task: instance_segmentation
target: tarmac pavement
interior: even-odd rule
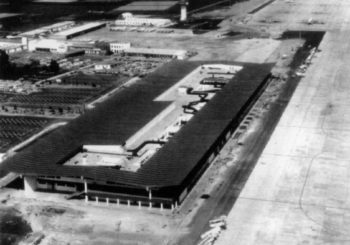
[[[327,32],[320,46],[321,52],[317,54],[297,88],[282,117],[263,152],[257,164],[228,217],[228,229],[222,233],[216,244],[222,245],[235,244],[270,244],[350,244],[350,177],[350,134],[349,127],[350,113],[349,109],[350,99],[350,91],[348,65],[350,57],[350,49],[348,39],[350,32],[350,2],[345,0],[335,1],[295,1],[293,8],[296,12],[284,18],[290,22],[285,25],[294,26],[292,16],[296,14],[295,20],[307,18],[303,2],[307,4],[308,13],[314,13],[322,9],[322,18],[327,22],[323,25]],[[307,30],[309,26],[304,26],[303,30]],[[302,11],[298,12],[299,7]]]

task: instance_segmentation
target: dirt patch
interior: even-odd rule
[[[20,213],[15,209],[11,208],[1,208],[0,211],[0,244],[3,245],[15,245],[29,233],[32,231],[32,230],[29,224],[22,218]]]

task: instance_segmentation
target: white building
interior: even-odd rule
[[[131,47],[131,43],[123,43],[113,42],[111,43],[110,44],[110,48],[111,52],[116,53],[120,53],[127,49],[129,49]]]
[[[0,42],[0,49],[4,50],[7,54],[9,54],[23,51],[24,49],[25,51],[25,47],[24,46],[20,44],[6,43],[2,42],[1,44]]]
[[[187,11],[188,1],[186,0],[181,0],[180,3],[181,8],[180,13],[180,21],[182,22],[187,21]]]
[[[69,44],[63,41],[60,41],[52,39],[35,39],[33,40],[29,40],[28,43],[28,51],[42,51],[56,53],[67,53]]]
[[[115,65],[116,64],[106,63],[99,63],[101,64],[96,64],[94,65],[94,69],[97,71],[108,70],[112,69]]]
[[[122,19],[119,19],[115,21],[115,25],[128,26],[145,26],[164,27],[173,24],[171,20],[170,19],[160,18],[154,18],[138,17],[134,16],[130,13],[125,13],[123,14],[122,15]]]
[[[27,47],[25,43],[20,39],[1,39],[0,42],[0,49],[4,50],[7,54],[9,54],[23,51],[23,50],[27,49]]]

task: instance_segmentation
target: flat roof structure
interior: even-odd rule
[[[19,34],[19,36],[32,37],[36,36],[37,35],[43,34],[48,32],[47,30],[43,29],[39,28],[41,29],[37,29],[29,31]]]
[[[65,126],[38,140],[12,157],[2,162],[9,171],[27,175],[59,176],[76,177],[83,176],[87,178],[109,181],[131,186],[165,187],[181,185],[188,175],[195,170],[197,165],[219,136],[232,122],[237,120],[240,116],[244,107],[261,85],[269,73],[272,66],[271,64],[263,65],[247,64],[206,106],[172,138],[145,164],[136,172],[121,171],[116,169],[97,167],[65,166],[63,164],[67,159],[81,150],[83,145],[103,145],[110,144],[115,145],[122,144],[167,106],[170,102],[153,101],[156,97],[178,81],[187,74],[205,62],[181,62],[173,61],[147,77],[140,82],[118,94]]]
[[[158,56],[156,55],[163,56],[167,56],[182,57],[182,58],[186,56],[187,51],[185,50],[169,49],[165,49],[147,48],[140,48],[130,47],[124,51],[125,54],[134,55],[141,54],[139,55],[143,55]]]
[[[16,44],[22,44],[22,42],[21,38],[10,38],[12,39],[6,38],[0,38],[0,44],[4,43],[5,44],[11,44],[9,43]]]
[[[58,28],[62,26],[74,24],[76,23],[73,21],[63,21],[61,22],[60,22],[50,25],[43,27],[43,29],[49,29]]]
[[[53,38],[64,39],[69,39],[84,33],[86,33],[90,31],[96,30],[105,26],[106,24],[107,23],[99,22],[91,22],[78,26],[74,27],[70,29],[60,32],[57,33],[52,36]]]
[[[138,11],[146,12],[148,11],[153,12],[157,12],[168,11],[178,5],[178,1],[135,1],[137,2],[132,2],[128,4],[115,9],[112,11],[125,12],[140,12]]]
[[[62,21],[64,22],[59,22],[51,25],[45,26],[40,28],[25,32],[22,33],[18,36],[27,36],[31,37],[36,35],[45,34],[43,33],[48,33],[53,30],[57,30],[66,26],[72,26],[76,23],[73,21]]]

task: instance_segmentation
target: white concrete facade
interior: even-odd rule
[[[66,42],[50,39],[35,39],[33,40],[29,40],[28,43],[28,51],[38,51],[43,50],[48,51],[54,53],[66,53],[68,50],[68,45]]]
[[[127,55],[134,56],[145,56],[158,57],[171,58],[175,58],[180,60],[184,60],[185,59],[187,55],[187,51],[186,50],[166,49],[146,48],[128,48],[130,49],[126,49],[125,52]]]
[[[180,21],[181,21],[183,22],[187,20],[187,6],[183,5],[181,6]]]
[[[94,69],[97,70],[110,70],[112,68],[112,64],[95,64]]]
[[[21,43],[18,43],[2,41],[0,43],[0,49],[4,50],[7,54],[9,54],[13,53],[20,52],[26,49],[27,47]]]
[[[25,176],[24,179],[24,186],[25,196],[30,198],[35,196],[35,192],[37,188],[37,181],[35,177]]]
[[[121,53],[125,50],[130,48],[131,47],[131,43],[124,43],[112,42],[114,43],[110,43],[110,48],[111,52],[116,53]]]
[[[132,26],[146,26],[163,27],[168,26],[172,24],[172,22],[170,19],[162,18],[152,18],[138,17],[134,16],[130,13],[126,13],[122,14],[123,19],[119,19],[115,21],[115,25]]]

